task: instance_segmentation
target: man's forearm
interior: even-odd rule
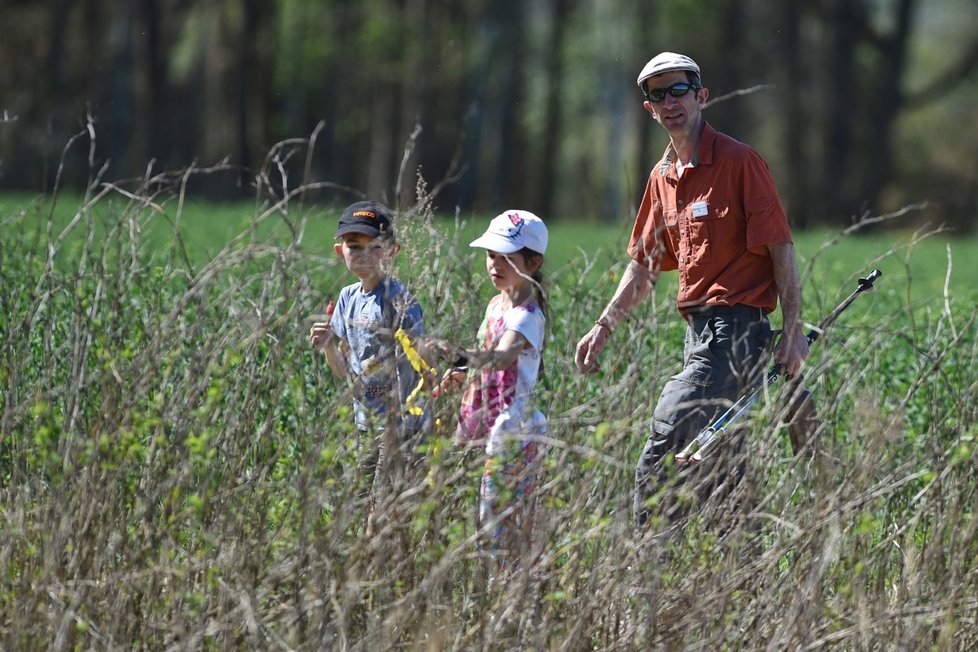
[[[773,264],[774,277],[777,286],[783,320],[783,328],[785,332],[793,334],[802,332],[800,275],[797,266],[793,244],[788,243],[773,245],[768,245]]]
[[[601,324],[612,330],[648,295],[655,283],[655,276],[647,268],[632,260],[626,268],[615,293],[597,321]]]

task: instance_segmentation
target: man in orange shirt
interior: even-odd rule
[[[668,452],[676,452],[705,427],[757,377],[766,365],[772,333],[767,316],[780,302],[784,330],[774,349],[774,359],[784,364],[786,375],[797,375],[809,353],[801,317],[800,279],[788,222],[765,161],[750,147],[712,129],[701,114],[710,92],[701,83],[699,65],[685,55],[663,52],[648,62],[637,79],[645,98],[644,107],[669,135],[671,143],[650,175],[627,249],[631,259],[614,295],[589,332],[577,343],[576,364],[584,374],[597,371],[599,355],[617,326],[647,296],[661,271],[679,270],[678,309],[688,324],[682,372],[665,383],[654,413],[652,430],[636,469],[635,524],[640,530],[648,518],[648,500],[668,474],[660,462]],[[796,404],[791,441],[806,441],[814,424],[811,396],[806,391]]]

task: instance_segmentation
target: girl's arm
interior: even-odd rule
[[[458,366],[450,368],[445,372],[437,389],[441,393],[457,391],[465,382],[469,368],[481,369],[503,370],[508,368],[517,358],[521,350],[528,346],[528,340],[519,332],[512,330],[506,330],[501,337],[495,349],[487,350],[483,349],[465,350],[444,342],[443,351],[446,355],[457,359]]]
[[[516,360],[522,350],[528,346],[528,342],[524,335],[514,330],[505,330],[494,349],[487,350],[483,349],[469,350],[463,350],[462,355],[467,359],[469,367],[484,368],[495,370],[504,370],[511,366]]]

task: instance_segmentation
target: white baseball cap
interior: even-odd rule
[[[525,248],[529,249],[540,254],[545,254],[548,242],[548,231],[546,226],[540,218],[529,211],[514,209],[504,212],[492,219],[484,234],[470,243],[470,247],[481,248],[505,254],[515,253]]]
[[[646,79],[658,75],[668,72],[677,71],[690,71],[700,75],[700,67],[688,56],[671,52],[662,52],[647,62],[637,79],[637,84],[641,87]]]

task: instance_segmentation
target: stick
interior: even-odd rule
[[[698,464],[703,460],[707,450],[716,444],[731,425],[744,415],[759,398],[764,388],[776,382],[783,373],[783,365],[778,363],[746,394],[741,397],[726,411],[696,437],[674,458],[678,464]],[[826,317],[822,321],[817,327],[809,331],[806,336],[809,344],[814,343],[861,293],[871,290],[875,281],[883,274],[876,268],[867,277],[858,279],[858,287]]]

